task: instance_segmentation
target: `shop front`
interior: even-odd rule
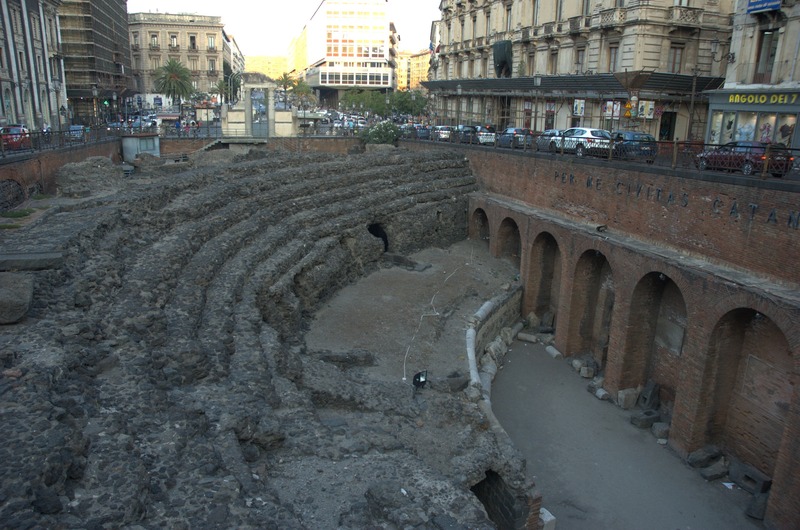
[[[707,91],[709,99],[709,119],[705,139],[708,144],[722,144],[733,141],[758,141],[783,144],[794,149],[800,148],[800,138],[796,132],[796,125],[800,111],[800,91],[740,90],[727,90]]]

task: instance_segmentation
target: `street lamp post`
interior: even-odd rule
[[[416,98],[416,94],[413,90],[411,93],[412,106],[411,104],[412,114],[412,120],[413,122],[417,122],[416,117],[416,108],[415,104]]]
[[[93,112],[92,123],[94,126],[97,122],[97,106],[98,88],[96,84],[93,84],[91,90],[93,98],[92,100],[93,106]]]
[[[113,92],[112,97],[112,105],[113,121],[118,123],[117,102],[118,97],[117,92]]]
[[[387,92],[385,96],[385,115],[387,115],[388,117],[389,111],[390,99],[388,91]]]
[[[457,106],[457,110],[456,127],[457,131],[460,126],[461,118],[461,103],[462,87],[459,83],[456,88],[457,98],[456,102]]]

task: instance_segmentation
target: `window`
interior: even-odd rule
[[[215,45],[215,35],[209,35],[207,36],[208,48],[209,50],[213,50],[216,48]]]
[[[674,0],[674,5],[676,6],[685,7],[689,7],[689,0]]]
[[[563,2],[559,0],[556,0],[556,14],[555,21],[558,22],[562,20],[563,14]]]
[[[178,44],[178,38],[176,34],[171,34],[170,37],[170,47],[175,48],[177,48]]]
[[[190,35],[189,38],[189,49],[192,50],[196,50],[197,48],[196,36],[194,35]]]
[[[682,46],[676,46],[672,45],[669,50],[667,65],[667,71],[671,73],[680,73],[681,69],[683,53],[684,50]]]
[[[139,42],[139,33],[137,32],[133,32],[132,34],[131,43],[134,47],[138,47],[140,43]]]
[[[4,69],[6,68],[5,63],[5,57],[4,50],[1,46],[0,48],[0,69]]]
[[[195,57],[189,59],[189,69],[192,71],[198,71],[199,69],[198,63],[198,59]]]
[[[591,14],[591,0],[583,0],[582,11],[582,15],[585,16],[590,16]]]
[[[618,8],[623,8],[625,7],[624,2],[625,4],[624,0],[615,0],[615,7]]]
[[[465,40],[465,22],[464,18],[460,18],[460,33],[458,37],[458,40],[462,42]]]
[[[476,39],[477,35],[477,16],[474,15],[472,18],[472,40]]]
[[[580,73],[584,71],[585,59],[586,49],[582,47],[576,49],[575,58],[576,73]]]
[[[558,65],[558,50],[553,50],[550,55],[548,59],[548,74],[553,75],[558,73],[557,69]]]
[[[209,59],[208,62],[208,68],[209,72],[213,72],[216,71],[216,60],[214,59]]]
[[[506,9],[506,19],[505,30],[507,31],[511,31],[512,29],[512,15],[511,17],[512,9],[509,5]]]
[[[491,32],[491,15],[489,11],[485,11],[485,25],[486,27],[485,36],[489,36]]]
[[[527,59],[527,73],[531,76],[535,74],[535,52],[532,52],[528,54]]]
[[[155,56],[150,58],[150,65],[152,70],[157,70],[161,65],[161,59],[159,56]]]
[[[156,48],[159,46],[158,41],[158,34],[154,33],[150,35],[150,46],[154,48]]]
[[[617,66],[619,46],[618,44],[614,44],[609,46],[608,62],[608,72],[614,72],[617,70]]]
[[[758,45],[758,51],[755,75],[753,81],[755,83],[769,83],[771,79],[773,67],[775,62],[778,42],[778,33],[774,30],[766,30],[761,33]]]

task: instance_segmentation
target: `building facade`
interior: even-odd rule
[[[293,40],[290,52],[290,70],[298,77],[303,79],[318,92],[320,102],[325,105],[335,106],[341,91],[352,88],[390,90],[396,87],[395,73],[397,36],[389,20],[387,0],[322,0],[301,34]]]
[[[723,50],[713,59],[729,63],[724,87],[709,94],[709,117],[705,137],[707,143],[719,144],[739,140],[751,140],[782,143],[793,148],[800,148],[800,136],[795,132],[800,110],[800,39],[800,4],[781,0],[740,0],[734,18],[730,51]]]
[[[130,13],[128,19],[133,74],[137,94],[134,105],[147,109],[157,110],[172,107],[177,104],[155,90],[157,71],[171,59],[179,61],[190,70],[195,91],[202,93],[212,93],[220,81],[224,81],[224,64],[228,65],[224,49],[228,49],[228,60],[234,60],[234,49],[224,32],[221,17],[190,14],[144,13]],[[236,57],[240,57],[243,67],[243,57],[235,46]]]
[[[671,0],[582,0],[573,2],[533,0],[441,0],[440,40],[431,63],[431,107],[436,121],[451,123],[457,114],[472,123],[527,127],[537,130],[583,126],[601,127],[610,130],[633,129],[651,133],[661,140],[701,138],[705,129],[707,105],[705,91],[721,87],[728,63],[714,60],[729,47],[734,0]]]
[[[0,0],[0,7],[0,84],[0,125],[23,124],[32,130],[40,129],[46,124],[57,129],[67,121],[67,97],[64,82],[59,27],[58,11],[62,0],[46,0],[22,2],[18,0]]]
[[[125,0],[63,0],[58,12],[61,40],[61,55],[63,59],[70,122],[86,125],[94,125],[114,120],[120,108],[120,102],[133,93],[130,63],[130,50],[127,27],[127,12]]]
[[[248,71],[261,73],[269,77],[274,80],[278,79],[282,74],[288,72],[288,62],[286,56],[245,56]]]

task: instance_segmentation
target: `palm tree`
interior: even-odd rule
[[[315,101],[313,89],[306,82],[302,80],[297,80],[291,90],[294,97],[306,103],[313,102]]]
[[[287,105],[288,91],[293,88],[297,82],[289,73],[284,72],[276,81],[277,85],[283,88],[284,98],[284,105]]]
[[[191,71],[179,61],[175,59],[170,59],[167,63],[157,70],[154,84],[156,91],[164,94],[173,100],[173,105],[176,99],[180,107],[181,100],[188,98],[193,94],[195,90],[191,82]]]
[[[227,81],[223,80],[219,80],[211,89],[211,94],[220,94],[220,103],[224,101],[227,102],[229,98],[229,87]]]

